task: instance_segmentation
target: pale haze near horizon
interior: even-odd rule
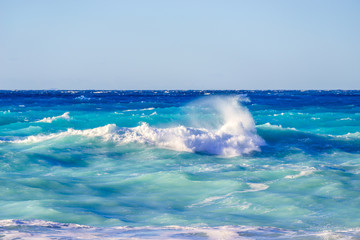
[[[46,1],[0,0],[0,89],[360,89],[360,1],[351,0],[337,1],[325,0],[267,1],[109,1],[78,0]]]

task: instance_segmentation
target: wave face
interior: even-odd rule
[[[0,235],[6,239],[45,239],[53,237],[71,239],[137,239],[359,239],[360,211],[358,201],[360,165],[360,91],[0,91],[0,220]]]

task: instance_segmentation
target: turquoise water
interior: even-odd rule
[[[0,91],[0,220],[0,235],[26,238],[44,236],[54,232],[72,239],[79,231],[86,240],[93,236],[125,238],[226,239],[283,239],[287,238],[310,239],[328,237],[327,239],[360,239],[360,162],[360,91]]]

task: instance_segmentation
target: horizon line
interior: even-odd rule
[[[329,89],[275,89],[97,89],[93,88],[89,89],[64,89],[52,88],[46,89],[0,89],[0,91],[340,91],[360,91],[360,89],[343,89],[339,88]]]

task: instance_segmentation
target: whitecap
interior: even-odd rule
[[[268,122],[267,123],[260,125],[258,125],[258,127],[267,128],[269,128],[283,130],[288,130],[299,131],[295,128],[291,127],[282,127],[282,125],[275,125],[271,124]]]
[[[83,95],[79,96],[75,98],[76,100],[87,101],[92,99],[88,97],[86,97]]]
[[[65,112],[64,114],[58,116],[52,117],[46,117],[40,120],[39,120],[35,122],[51,123],[56,120],[60,119],[64,119],[68,120],[70,119],[69,112]]]
[[[351,139],[356,139],[360,138],[360,132],[356,132],[352,133],[349,132],[349,133],[342,135],[328,135],[335,138]]]
[[[156,109],[152,107],[149,108],[137,109],[131,109],[123,110],[123,112],[127,112],[140,111],[148,111]]]
[[[35,143],[63,137],[78,135],[78,136],[95,137],[100,137],[107,141],[111,140],[115,141],[118,139],[118,135],[115,133],[116,125],[114,124],[110,124],[105,126],[92,129],[82,130],[77,130],[70,128],[67,131],[58,133],[54,133],[46,135],[42,134],[29,136],[23,139],[19,139],[11,141],[9,142],[16,143]]]

